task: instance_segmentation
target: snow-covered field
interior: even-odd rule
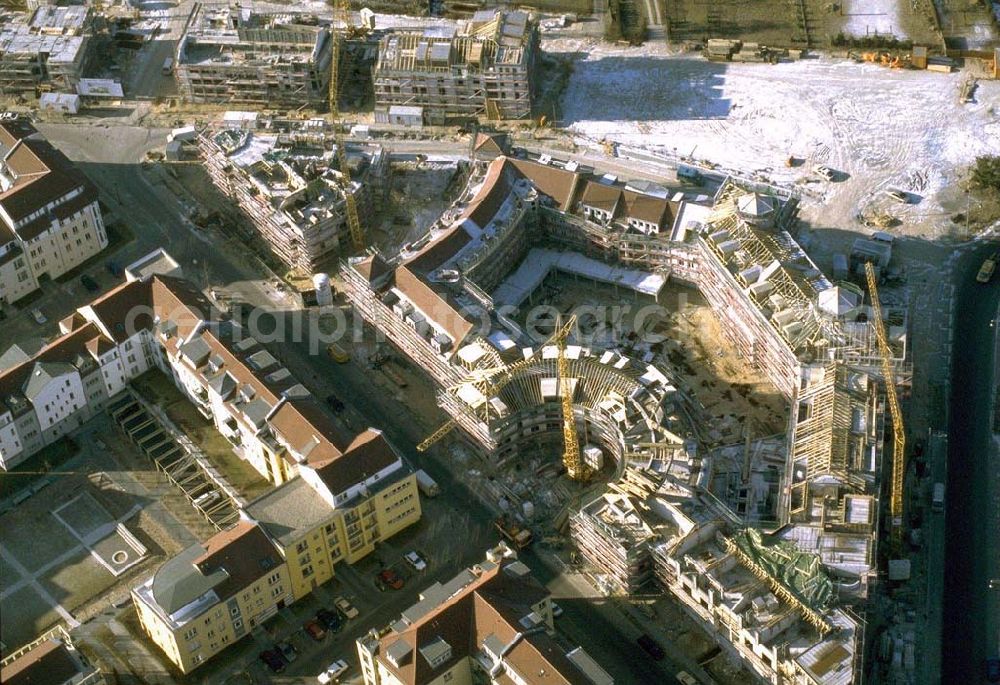
[[[963,169],[979,155],[1000,153],[1000,81],[981,81],[973,103],[962,105],[957,101],[963,75],[901,70],[831,58],[812,59],[775,65],[711,63],[700,57],[651,54],[651,48],[622,49],[600,44],[560,39],[545,42],[545,49],[560,52],[579,51],[587,53],[575,66],[564,101],[564,122],[581,142],[607,139],[656,151],[692,156],[744,174],[758,173],[774,181],[811,189],[804,204],[804,218],[850,229],[858,212],[888,212],[904,221],[899,231],[931,237],[940,233],[949,212],[955,212],[956,185]],[[818,181],[810,170],[821,163],[847,175],[837,183]],[[911,204],[903,205],[878,194],[885,188],[898,188],[911,193]],[[784,166],[790,155],[805,162],[793,168]]]

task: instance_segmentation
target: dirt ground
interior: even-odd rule
[[[678,288],[675,292],[685,300],[661,331],[668,339],[665,354],[676,374],[702,406],[706,425],[714,428],[703,436],[716,445],[740,441],[746,424],[755,436],[768,435],[784,431],[787,407],[782,396],[761,372],[749,366],[722,333],[720,321],[706,302],[690,290]]]
[[[419,237],[434,223],[449,206],[462,186],[455,181],[458,170],[457,162],[408,162],[393,162],[389,198],[380,221],[373,232],[374,243],[384,254],[391,255],[397,253],[400,246]]]
[[[740,441],[744,424],[748,422],[754,435],[768,435],[784,431],[787,408],[781,395],[762,373],[752,368],[739,357],[735,349],[722,334],[720,322],[706,301],[694,290],[668,283],[660,295],[661,314],[646,320],[660,322],[648,330],[665,338],[658,363],[669,369],[699,406],[694,409],[701,414],[699,423],[713,428],[700,437],[715,445]],[[604,324],[612,331],[611,338],[593,341],[595,345],[619,346],[633,329],[631,313],[648,304],[634,299],[628,291],[616,295],[612,287],[586,283],[566,276],[556,275],[548,278],[536,292],[535,303],[550,305],[566,316],[576,310],[592,311],[593,307],[606,307]],[[520,323],[527,325],[529,306],[522,308]]]
[[[161,407],[178,428],[184,431],[205,454],[211,463],[219,469],[225,479],[242,495],[250,500],[270,489],[270,485],[256,470],[237,456],[232,450],[232,446],[213,425],[200,414],[197,410],[163,374],[153,371],[134,381],[133,385],[138,392]]]

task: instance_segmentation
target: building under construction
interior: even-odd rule
[[[392,109],[396,107],[418,108],[424,124],[439,125],[454,121],[523,119],[531,116],[538,38],[535,24],[526,12],[494,10],[477,11],[471,20],[459,22],[457,28],[431,28],[422,32],[404,31],[390,33],[381,40],[373,73],[376,122],[389,123]]]
[[[327,101],[330,76],[331,44],[330,27],[314,15],[293,12],[267,13],[256,12],[248,7],[223,7],[197,4],[177,49],[175,74],[179,91],[185,100],[195,103],[213,103],[264,108],[313,106],[322,108]]]
[[[590,472],[613,470],[617,482],[569,518],[574,541],[606,592],[631,592],[654,583],[678,599],[703,626],[765,682],[841,684],[855,681],[864,626],[842,607],[863,602],[875,574],[886,389],[906,380],[906,319],[896,310],[873,307],[859,287],[828,280],[786,230],[795,220],[796,200],[727,180],[713,198],[694,198],[645,182],[624,184],[568,161],[513,159],[500,155],[474,172],[464,193],[426,233],[391,260],[375,254],[345,262],[341,272],[354,310],[429,374],[438,386],[439,404],[451,417],[421,448],[460,428],[492,464],[559,449],[567,441],[561,402],[569,398],[573,424]],[[710,448],[700,438],[687,413],[693,398],[678,390],[677,371],[645,339],[644,323],[633,322],[605,341],[586,336],[582,325],[566,343],[530,331],[522,318],[551,273],[606,286],[638,303],[657,303],[668,280],[699,289],[721,320],[732,345],[782,393],[788,411],[785,434]],[[876,324],[889,331],[883,348]]]
[[[90,35],[93,17],[89,6],[74,6],[62,7],[42,5],[27,15],[6,14],[0,7],[0,94],[37,94],[53,90],[75,93],[77,84],[86,67],[90,52]]]
[[[255,113],[227,112],[199,135],[198,143],[207,171],[214,184],[236,204],[249,221],[239,223],[247,238],[258,241],[265,250],[289,268],[311,275],[323,262],[351,252],[351,238],[345,215],[345,192],[352,193],[362,216],[370,216],[387,187],[388,156],[379,146],[359,146],[348,149],[348,160],[352,170],[350,184],[343,177],[336,158],[335,139],[324,120],[295,121],[259,120]]]

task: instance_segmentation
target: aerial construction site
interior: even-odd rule
[[[996,2],[608,0],[493,5],[482,0],[257,2],[48,5],[0,6],[0,541],[0,681],[28,685],[56,659],[90,684],[110,673],[142,683],[312,682],[375,685],[492,684],[913,685],[1000,682],[1000,525],[995,362],[1000,218],[1000,6]]]

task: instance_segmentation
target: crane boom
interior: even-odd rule
[[[331,75],[329,87],[329,105],[334,134],[338,164],[343,180],[346,218],[354,249],[360,252],[365,249],[365,240],[358,213],[356,201],[351,189],[351,177],[345,145],[343,138],[339,105],[340,79],[339,80],[341,36],[335,27],[331,27]],[[347,0],[334,0],[334,16],[343,23],[343,37],[348,34],[351,24],[349,7]]]
[[[873,323],[875,330],[880,353],[882,370],[893,426],[893,439],[890,511],[893,527],[898,532],[901,528],[902,524],[904,497],[905,456],[905,434],[902,416],[895,385],[895,376],[891,361],[891,352],[883,321],[877,286],[877,281],[873,264],[866,261],[865,268],[868,287],[872,300],[874,319]]]

